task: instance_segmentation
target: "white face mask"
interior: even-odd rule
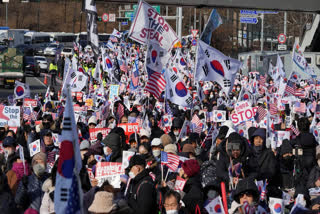
[[[134,179],[135,177],[134,173],[130,171],[129,174],[128,174],[131,179]]]
[[[104,147],[103,149],[104,153],[106,156],[110,155],[112,153],[109,154],[107,151],[107,147]]]
[[[178,214],[179,211],[177,210],[170,210],[166,211],[166,214]]]
[[[152,153],[154,157],[159,157],[161,153],[161,151],[159,150],[153,150]]]
[[[179,131],[174,131],[174,135],[177,137],[179,135]]]
[[[54,94],[54,92],[50,92],[50,95],[53,96]]]

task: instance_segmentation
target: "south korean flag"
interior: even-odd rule
[[[226,121],[226,111],[218,110],[214,110],[213,113],[213,122],[222,122]]]

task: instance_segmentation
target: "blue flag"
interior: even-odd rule
[[[216,10],[217,9],[213,9],[211,13],[207,23],[204,30],[201,35],[200,39],[206,43],[210,45],[211,40],[212,32],[222,24],[222,20],[219,14]]]

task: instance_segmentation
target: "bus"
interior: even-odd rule
[[[51,40],[54,42],[56,42],[65,47],[73,47],[73,42],[75,42],[77,37],[75,34],[71,33],[54,33]]]
[[[46,44],[50,43],[50,35],[46,33],[38,32],[26,32],[24,35],[24,44],[31,45],[42,44]]]

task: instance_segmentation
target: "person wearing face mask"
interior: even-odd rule
[[[43,138],[43,137],[47,132],[49,130],[53,132],[56,132],[57,128],[55,123],[53,119],[51,114],[45,114],[42,119],[42,121],[40,125],[39,124],[40,132],[40,137]]]
[[[151,145],[152,153],[154,157],[157,161],[158,162],[160,161],[161,149],[161,142],[160,138],[154,138],[151,143]]]
[[[280,154],[279,161],[280,167],[281,187],[284,189],[289,189],[287,190],[294,188],[294,180],[293,176],[294,164],[294,159],[293,152],[292,154],[293,149],[289,141],[288,140],[284,140],[280,148]]]
[[[105,157],[107,162],[122,162],[122,153],[120,136],[118,134],[114,133],[109,133],[111,134],[107,135],[105,139],[103,139],[102,144],[104,145],[103,150]]]
[[[269,187],[270,185],[270,179],[274,177],[276,173],[277,166],[277,162],[275,157],[273,153],[270,149],[266,148],[266,130],[261,128],[258,128],[253,134],[251,138],[251,147],[252,145],[254,155],[258,162],[258,173],[257,180],[263,180],[268,179],[269,183]]]
[[[29,176],[24,176],[18,186],[15,198],[15,201],[17,205],[25,210],[33,209],[39,212],[42,200],[44,193],[42,190],[42,186],[45,181],[48,177],[48,175],[46,172],[46,160],[47,158],[45,153],[39,152],[33,156],[32,161],[32,169],[33,173]]]
[[[183,162],[182,167],[179,172],[179,176],[187,181],[183,189],[183,191],[185,194],[182,200],[186,207],[187,213],[196,213],[201,210],[203,206],[204,198],[203,192],[201,187],[200,176],[200,168],[199,164],[197,160],[187,160]]]
[[[51,130],[46,130],[46,132],[43,137],[43,141],[45,146],[45,152],[48,157],[52,157],[51,159],[47,159],[47,168],[49,173],[50,173],[53,165],[54,165],[55,159],[56,156],[59,155],[59,149],[56,145],[55,147],[52,137],[52,133]]]
[[[12,167],[15,160],[15,156],[16,152],[15,153],[16,146],[16,142],[14,138],[10,136],[4,139],[2,143],[4,149],[4,153],[0,155],[3,155],[3,161],[4,161],[2,165],[2,169],[5,173],[9,171]]]
[[[144,159],[139,155],[135,155],[130,158],[129,164],[129,173],[130,181],[127,194],[129,207],[133,210],[134,213],[145,214],[155,214],[158,210],[156,202],[157,201],[156,196],[156,190],[152,179],[148,172],[145,168],[146,163]]]
[[[172,122],[171,131],[169,134],[170,137],[172,138],[173,142],[176,142],[180,139],[177,139],[179,136],[181,128],[182,128],[183,122],[180,118],[174,118]]]
[[[182,214],[186,213],[181,206],[180,199],[181,201],[181,197],[179,193],[173,190],[168,190],[170,191],[167,191],[164,197],[164,207],[166,212],[164,213],[169,214]]]
[[[316,148],[316,151],[317,165],[314,166],[311,171],[308,177],[307,187],[308,189],[313,188],[320,187],[320,148],[319,144]]]

